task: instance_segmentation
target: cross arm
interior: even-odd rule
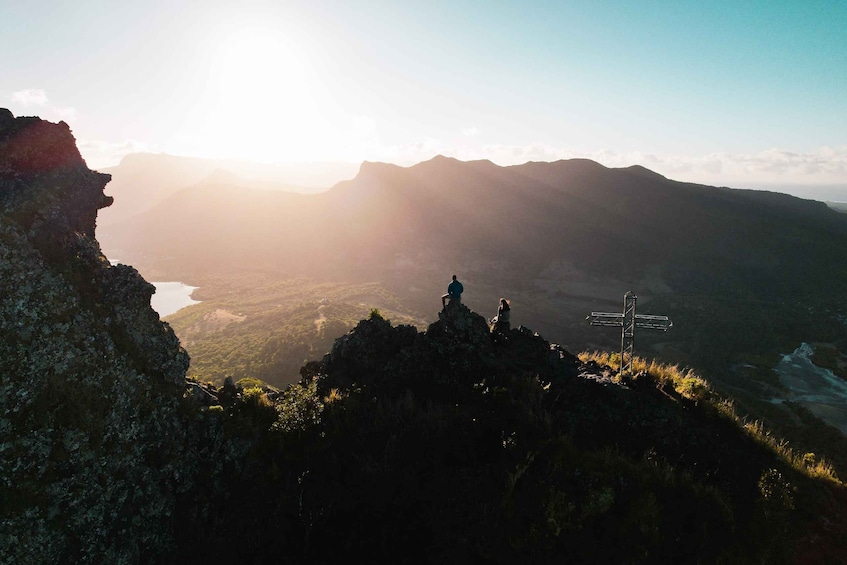
[[[674,325],[667,316],[660,316],[636,314],[635,319],[635,326],[639,328],[659,330],[662,331],[667,331]]]
[[[590,321],[590,325],[594,326],[617,327],[622,327],[623,323],[623,313],[592,312],[586,319]]]

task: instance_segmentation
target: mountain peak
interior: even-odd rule
[[[411,168],[434,166],[453,166],[470,167],[475,169],[487,167],[500,168],[500,167],[488,159],[484,159],[464,161],[456,158],[439,154],[426,161],[422,161]]]
[[[633,165],[622,169],[633,174],[650,178],[657,179],[662,179],[666,180],[668,178],[656,172],[641,165]]]
[[[378,161],[363,161],[360,166],[357,176],[377,174],[384,172],[395,171],[404,168],[394,164]]]
[[[456,158],[438,154],[428,160],[422,161],[410,166],[406,167],[394,164],[382,162],[363,161],[360,167],[359,175],[367,175],[387,173],[394,173],[403,170],[429,171],[435,168],[441,169],[448,168],[457,168],[462,167],[474,170],[478,170],[481,168],[502,168],[491,161],[486,159],[465,161]]]
[[[443,155],[444,154],[437,154],[427,161],[423,161],[422,163],[460,163],[463,162],[456,158]]]

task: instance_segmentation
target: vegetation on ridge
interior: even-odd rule
[[[185,555],[225,556],[230,562],[285,559],[289,562],[330,563],[354,554],[370,562],[668,562],[749,562],[792,563],[811,549],[824,558],[847,555],[836,531],[844,524],[845,489],[838,480],[807,459],[805,467],[773,450],[762,427],[747,428],[704,381],[689,371],[654,363],[628,386],[616,383],[604,354],[588,354],[580,361],[525,329],[512,331],[506,344],[495,345],[482,318],[462,307],[445,314],[422,334],[409,326],[395,326],[376,313],[336,342],[328,359],[304,365],[300,382],[279,393],[271,389],[220,389],[221,410],[206,413],[225,420],[232,441],[252,438],[253,445],[238,477],[219,477],[238,497],[225,500],[200,499],[205,527],[183,532]]]
[[[695,403],[703,403],[737,423],[739,427],[760,444],[772,451],[796,470],[810,477],[824,479],[839,485],[843,485],[830,463],[810,452],[799,452],[789,446],[788,442],[778,437],[759,420],[750,421],[738,414],[733,401],[720,395],[714,391],[709,383],[700,377],[691,369],[683,369],[676,365],[670,365],[653,360],[648,363],[645,359],[635,356],[632,363],[636,386],[639,379],[645,379],[656,384],[657,388],[664,391],[672,390],[679,397]],[[580,353],[578,357],[582,362],[594,362],[617,371],[620,366],[620,354],[594,351]]]

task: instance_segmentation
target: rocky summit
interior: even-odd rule
[[[371,563],[829,563],[846,561],[847,496],[839,477],[813,454],[790,449],[756,423],[746,422],[695,374],[654,363],[629,380],[618,379],[603,356],[574,355],[524,326],[493,334],[486,319],[461,304],[449,304],[424,331],[387,321],[377,310],[336,341],[324,358],[304,364],[300,382],[280,391],[256,379],[226,380],[222,387],[184,380],[189,359],[174,333],[149,306],[154,288],[130,266],[110,264],[95,239],[97,210],[111,203],[103,191],[109,177],[87,169],[68,126],[14,116],[0,109],[0,548],[1,564],[128,563],[335,563],[352,558]]]

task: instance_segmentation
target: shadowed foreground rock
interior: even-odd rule
[[[176,414],[189,358],[166,323],[162,323],[148,302],[155,289],[130,266],[110,266],[94,238],[96,211],[112,202],[102,191],[110,176],[90,171],[78,153],[69,126],[28,118],[12,118],[7,109],[0,113],[0,379],[0,563],[45,563],[76,562],[131,563],[143,561],[174,547],[169,517],[190,463],[182,460],[185,437]]]

